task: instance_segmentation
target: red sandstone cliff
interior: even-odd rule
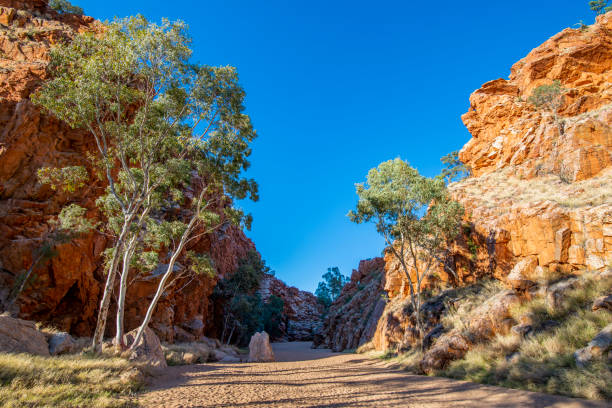
[[[91,17],[59,14],[47,8],[47,0],[0,0],[0,297],[6,296],[16,276],[32,265],[32,252],[41,244],[41,237],[48,228],[48,223],[68,201],[76,201],[89,210],[88,216],[97,217],[94,202],[104,187],[101,183],[92,181],[85,189],[70,196],[37,183],[36,171],[43,166],[88,165],[85,153],[94,149],[93,140],[86,132],[74,130],[52,117],[45,115],[29,101],[29,96],[48,75],[46,71],[49,47],[61,39],[70,38],[77,32],[95,29],[98,23]],[[104,278],[100,265],[100,254],[108,243],[102,234],[96,233],[57,247],[57,255],[48,263],[36,269],[30,283],[19,302],[21,318],[50,322],[59,328],[81,336],[91,335]],[[210,329],[211,322],[209,297],[217,281],[209,278],[197,278],[179,292],[182,284],[175,285],[158,305],[152,324],[161,339],[167,341],[189,339]],[[237,227],[229,227],[194,243],[192,250],[210,251],[220,276],[231,272],[237,267],[237,261],[255,246]],[[129,290],[126,308],[126,329],[130,330],[138,324],[156,287],[156,278],[136,282]]]
[[[513,66],[508,80],[500,79],[486,83],[470,97],[470,109],[462,118],[473,137],[460,152],[460,158],[473,172],[474,176],[450,186],[451,195],[467,209],[461,236],[452,244],[447,262],[458,274],[457,281],[440,267],[428,283],[429,287],[444,282],[460,285],[474,283],[487,276],[496,277],[512,288],[537,280],[552,271],[562,274],[578,273],[586,269],[602,271],[612,264],[612,12],[597,18],[597,23],[584,30],[566,29],[535,49]],[[398,262],[388,253],[385,257],[384,291],[388,294],[389,300],[371,338],[373,347],[380,350],[407,347],[413,342],[411,311],[405,308],[409,289]],[[527,101],[534,89],[558,79],[567,91],[559,115],[564,125],[563,132],[550,114],[537,109]],[[342,350],[351,333],[357,333],[356,325],[339,326],[332,320],[326,320],[327,344]],[[437,326],[446,299],[436,298],[427,304],[428,326],[440,335],[442,329]],[[491,307],[506,311],[511,295],[503,296]],[[460,348],[467,345],[452,344],[456,339],[445,338],[441,344]],[[335,341],[330,330],[348,331]],[[488,322],[482,332],[494,332],[488,319],[480,320]],[[340,304],[333,306],[331,314],[343,310]],[[489,320],[503,320],[503,314]]]

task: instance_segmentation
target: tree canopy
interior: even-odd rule
[[[322,275],[323,281],[318,284],[315,294],[319,302],[327,309],[339,296],[343,288],[350,279],[346,276],[342,275],[338,267],[330,267],[325,274]]]
[[[107,279],[93,346],[99,350],[116,274],[120,272],[117,324],[117,341],[121,341],[123,310],[129,273],[134,268],[151,272],[161,260],[157,258],[162,248],[170,249],[167,260],[174,262],[184,250],[196,228],[201,236],[229,222],[250,224],[250,218],[231,205],[233,199],[257,198],[257,184],[242,174],[249,166],[250,144],[256,136],[249,117],[243,113],[245,92],[239,84],[234,67],[216,67],[193,64],[187,27],[183,22],[163,20],[161,24],[151,23],[141,16],[115,20],[107,26],[102,34],[86,33],[78,35],[69,43],[62,43],[52,49],[49,69],[53,77],[32,97],[33,101],[73,127],[87,130],[95,140],[97,149],[90,154],[93,175],[82,167],[46,168],[39,172],[41,179],[52,184],[63,184],[68,191],[74,191],[90,177],[98,177],[108,184],[107,190],[95,203],[106,218],[103,232],[113,238],[113,245],[106,251]],[[193,272],[212,272],[212,266],[205,253],[188,257]],[[163,284],[174,282],[164,277]]]
[[[410,289],[410,300],[416,315],[417,329],[423,337],[420,311],[422,302],[421,295],[424,281],[431,275],[435,266],[441,264],[449,243],[459,233],[460,221],[463,214],[463,207],[449,197],[443,176],[429,178],[421,175],[405,161],[398,158],[381,163],[377,168],[369,170],[366,183],[356,184],[356,191],[359,198],[356,209],[349,213],[349,218],[356,223],[373,222],[377,230],[384,238],[388,246],[387,250],[391,251],[401,265]]]

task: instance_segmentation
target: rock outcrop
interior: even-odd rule
[[[361,261],[358,268],[352,272],[350,282],[345,285],[340,295],[331,306],[328,314],[325,319],[322,331],[314,343],[314,347],[326,347],[336,351],[341,351],[347,349],[355,349],[370,341],[374,335],[375,329],[385,307],[386,301],[383,297],[384,279],[384,261],[381,257]]]
[[[449,186],[451,195],[464,206],[466,212],[461,233],[448,249],[445,265],[454,271],[454,276],[442,265],[423,283],[426,289],[475,284],[485,278],[495,278],[504,282],[508,290],[500,299],[493,299],[477,311],[465,331],[445,331],[439,320],[452,300],[452,292],[443,291],[425,303],[427,342],[431,346],[421,367],[429,372],[463,355],[475,344],[512,328],[526,334],[535,329],[527,323],[517,323],[508,318],[508,310],[515,304],[532,296],[543,296],[552,307],[563,299],[563,293],[573,287],[578,278],[567,278],[549,287],[537,286],[550,277],[578,275],[584,270],[605,271],[612,263],[612,113],[612,12],[597,17],[597,23],[584,29],[566,29],[537,48],[512,67],[509,79],[500,79],[486,83],[471,95],[469,112],[461,117],[473,137],[460,152],[459,157],[471,170],[472,176]],[[382,283],[387,300],[369,346],[379,350],[400,350],[410,348],[415,342],[414,315],[408,299],[410,287],[398,261],[387,250]],[[554,113],[536,109],[528,100],[535,88],[558,81],[565,90],[557,120]],[[326,320],[323,331],[347,340],[361,335],[354,324],[340,325],[343,304],[335,303],[329,313],[335,318]],[[321,340],[340,349],[349,347],[346,340],[330,341],[329,336]],[[603,297],[593,307],[605,309],[607,302]]]
[[[275,357],[272,348],[270,344],[269,335],[264,331],[262,332],[258,332],[253,335],[249,343],[249,353],[248,362],[271,362],[275,361]]]
[[[43,333],[39,331],[33,322],[17,319],[4,315],[0,315],[0,352],[7,353],[26,353],[43,356],[49,356],[49,347],[46,338]]]
[[[167,364],[163,350],[159,339],[151,329],[147,327],[138,343],[131,351],[129,356],[129,360],[138,362],[144,368],[153,373],[160,372],[167,367]],[[135,340],[138,328],[129,332],[124,335],[124,343],[132,348]]]
[[[29,96],[48,77],[47,68],[50,47],[59,41],[68,40],[78,32],[99,29],[99,24],[91,17],[57,13],[48,8],[45,0],[0,0],[0,164],[0,296],[6,297],[16,278],[32,264],[34,251],[42,245],[42,238],[49,229],[49,223],[66,203],[75,202],[88,210],[87,217],[99,217],[94,202],[105,187],[103,183],[92,178],[84,190],[71,194],[53,190],[38,183],[36,174],[38,169],[46,166],[89,165],[86,153],[95,149],[93,138],[86,132],[71,128],[54,118],[43,113],[29,101]],[[25,319],[49,322],[55,327],[79,336],[88,336],[92,334],[104,279],[101,263],[101,254],[108,244],[104,234],[94,233],[56,247],[57,255],[50,261],[38,267],[19,301],[19,315]],[[151,325],[162,340],[172,342],[178,337],[199,336],[212,328],[209,299],[217,279],[199,276],[186,286],[180,282],[170,289],[158,306]],[[220,276],[233,272],[239,259],[255,246],[237,227],[229,227],[192,243],[191,251],[210,252]],[[125,322],[127,330],[137,327],[156,288],[158,277],[153,275],[129,287]],[[109,323],[107,335],[112,335],[113,325]]]
[[[279,329],[284,334],[279,338],[273,340],[279,341],[311,341],[313,338],[314,330],[321,325],[321,317],[323,310],[321,305],[313,294],[309,292],[300,290],[294,287],[290,287],[280,280],[269,274],[265,274],[260,284],[260,289],[258,290],[263,302],[267,302],[272,295],[279,297],[283,300],[284,305],[283,310],[283,320],[280,325]]]

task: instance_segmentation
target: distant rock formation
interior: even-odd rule
[[[322,324],[321,316],[323,312],[323,308],[316,298],[312,293],[288,286],[283,282],[272,275],[266,273],[260,284],[260,288],[258,292],[264,302],[267,302],[272,295],[279,297],[283,300],[284,304],[283,314],[284,318],[281,324],[280,329],[283,335],[274,341],[311,341],[313,338],[314,330]]]
[[[342,351],[346,349],[355,349],[373,339],[376,327],[386,305],[386,299],[382,296],[385,294],[384,290],[385,274],[383,257],[360,261],[358,269],[352,271],[350,282],[344,286],[340,295],[332,304],[325,319],[321,333],[315,339],[314,346],[330,348],[335,351]]]

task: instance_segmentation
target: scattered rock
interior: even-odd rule
[[[581,281],[577,278],[573,277],[561,281],[556,283],[552,285],[547,288],[546,297],[547,306],[553,310],[560,308],[566,293],[567,292],[578,287]]]
[[[77,344],[74,340],[69,334],[64,332],[55,333],[50,336],[48,344],[49,344],[49,351],[51,355],[56,355],[72,353],[76,348]]]
[[[423,339],[423,347],[428,350],[435,341],[437,339],[444,333],[444,328],[442,324],[438,324],[425,335]]]
[[[512,332],[513,332],[519,335],[524,338],[525,337],[526,337],[533,332],[533,328],[531,325],[527,324],[522,324],[512,327]]]
[[[440,337],[432,348],[426,352],[420,363],[421,370],[425,373],[430,373],[436,370],[442,369],[447,366],[449,362],[461,358],[466,354],[470,347],[470,341],[457,331],[453,331],[447,335]]]
[[[142,363],[146,369],[154,373],[156,373],[168,367],[166,361],[159,339],[151,329],[147,327],[145,330],[141,339],[129,356],[130,360]],[[136,335],[138,328],[125,334],[124,339],[125,344],[131,347]]]
[[[38,330],[34,322],[18,319],[3,315],[0,315],[0,352],[9,353],[26,353],[43,356],[49,356],[49,347],[45,335]]]
[[[275,361],[275,357],[271,346],[269,340],[269,335],[265,332],[256,333],[253,335],[249,343],[249,353],[248,362],[268,362]]]
[[[523,291],[528,290],[536,285],[534,277],[534,272],[538,264],[538,259],[534,255],[520,260],[514,267],[506,279],[511,288]]]
[[[606,296],[603,296],[595,300],[592,306],[592,310],[594,311],[601,310],[605,310],[612,311],[612,294],[610,294]]]
[[[596,335],[586,347],[578,350],[574,353],[574,357],[577,366],[583,368],[590,363],[593,358],[602,356],[612,350],[612,324],[609,324]]]

